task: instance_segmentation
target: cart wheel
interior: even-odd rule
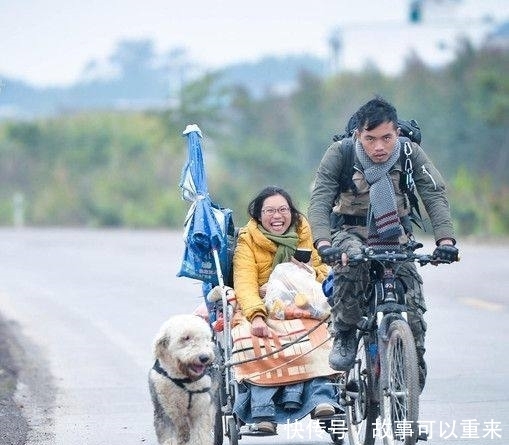
[[[332,432],[329,432],[332,442],[336,445],[343,445],[344,443],[344,437],[341,435],[336,434]]]
[[[223,424],[223,417],[221,409],[221,408],[222,407],[216,405],[216,409],[214,425],[214,445],[222,445],[223,443],[223,437],[224,433]]]
[[[319,421],[319,424],[322,429],[330,435],[332,442],[336,445],[343,445],[344,441],[344,434],[339,433],[335,432],[333,426],[332,419],[327,419],[329,420],[323,420]]]
[[[238,441],[239,437],[237,426],[235,419],[235,418],[231,417],[228,419],[227,428],[230,445],[238,445]]]

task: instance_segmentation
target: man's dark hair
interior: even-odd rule
[[[354,114],[357,122],[357,129],[360,131],[365,130],[369,131],[386,122],[392,122],[397,129],[398,125],[398,118],[396,108],[379,96],[377,96],[365,104]]]
[[[276,186],[268,186],[258,193],[256,197],[249,203],[248,208],[248,214],[253,218],[261,222],[262,208],[263,204],[266,198],[276,195],[280,195],[284,197],[288,203],[290,210],[292,218],[292,224],[299,219],[300,212],[296,208],[293,203],[292,199],[288,192],[280,187]]]

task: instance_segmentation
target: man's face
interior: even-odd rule
[[[395,144],[399,133],[399,128],[396,128],[392,122],[385,122],[371,130],[356,130],[356,134],[368,157],[375,163],[382,163],[388,160],[395,148]]]

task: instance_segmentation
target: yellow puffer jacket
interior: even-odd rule
[[[272,269],[272,264],[277,248],[277,244],[265,237],[258,227],[258,222],[252,218],[246,225],[240,229],[233,259],[234,287],[237,301],[245,317],[250,321],[257,315],[267,316],[267,311],[259,292],[260,287],[268,282]],[[314,249],[311,230],[308,222],[302,214],[296,229],[299,240],[298,247],[312,248],[312,265],[317,275],[317,281],[322,282],[328,273],[329,268],[326,264],[322,263],[317,251]]]

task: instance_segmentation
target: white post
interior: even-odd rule
[[[20,192],[16,192],[13,197],[13,223],[14,227],[23,227],[25,223],[25,210],[24,195]]]

